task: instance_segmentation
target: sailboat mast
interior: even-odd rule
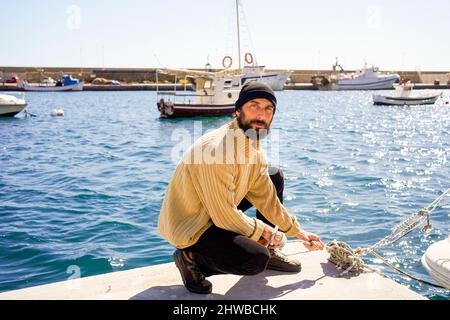
[[[236,6],[237,24],[237,29],[238,47],[238,64],[240,70],[241,68],[241,56],[240,39],[240,33],[239,16],[239,0],[236,0]]]

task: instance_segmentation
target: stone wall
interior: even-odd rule
[[[26,80],[30,82],[38,82],[44,77],[51,77],[57,80],[62,72],[69,74],[76,78],[85,80],[88,84],[95,76],[98,77],[120,81],[124,83],[151,83],[156,82],[156,68],[129,69],[109,68],[102,69],[98,68],[48,68],[7,67],[0,67],[0,78],[7,79],[14,75],[18,75],[20,79]],[[411,80],[414,83],[432,83],[436,80],[439,80],[441,84],[446,84],[450,76],[449,72],[415,71],[406,71],[404,72],[398,72],[402,78]],[[291,82],[298,83],[310,83],[312,76],[322,76],[329,77],[331,74],[331,70],[293,70],[290,76]],[[158,81],[164,83],[174,81],[174,76],[163,74],[158,74]],[[266,71],[286,71],[284,70],[268,70]],[[197,71],[202,69],[193,69]]]

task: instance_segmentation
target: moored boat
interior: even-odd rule
[[[62,75],[60,79],[56,83],[52,84],[44,83],[46,84],[30,84],[25,81],[19,82],[19,87],[24,89],[25,91],[48,92],[74,91],[82,91],[84,82],[74,78],[70,75]]]
[[[241,41],[240,26],[241,22],[240,13],[240,1],[236,0],[235,5],[237,30],[237,46],[238,50],[237,55],[238,69],[240,72],[239,76],[235,77],[233,80],[235,84],[239,82],[242,86],[249,82],[254,81],[263,83],[269,86],[275,91],[282,91],[291,72],[289,71],[266,71],[264,65],[259,65],[256,58],[250,52],[244,53],[244,65],[242,68],[241,49]],[[231,56],[225,56],[222,61],[222,65],[225,69],[229,69],[231,66],[233,61]]]
[[[414,85],[408,82],[404,84],[398,84],[394,85],[395,89],[394,95],[373,95],[373,100],[375,105],[427,105],[434,104],[441,95],[442,97],[442,92],[437,94],[435,93],[431,94],[419,95],[412,95]]]
[[[431,245],[426,251],[421,260],[422,264],[429,274],[436,280],[446,288],[450,289],[450,234],[447,239],[437,242]]]
[[[374,90],[391,89],[393,88],[393,84],[400,81],[400,76],[397,74],[382,74],[377,67],[367,67],[367,65],[353,73],[346,73],[337,61],[333,68],[334,72],[336,72],[338,67],[341,69],[339,73],[332,75],[331,79],[332,81],[332,90]]]
[[[20,99],[14,96],[10,95],[0,94],[0,116],[5,117],[10,116],[14,116],[24,110],[27,105],[27,103],[24,99]]]
[[[275,91],[279,91],[283,90],[285,84],[288,78],[290,73],[286,71],[287,72],[268,72],[264,70],[265,66],[253,65],[247,65],[243,67],[241,84],[244,85],[251,81],[256,81],[264,83],[270,87]]]
[[[169,73],[184,73],[186,78],[188,77],[194,80],[195,93],[190,93],[186,91],[178,92],[175,90],[172,92],[163,92],[157,91],[157,105],[161,118],[193,117],[198,116],[220,116],[231,115],[234,111],[234,104],[239,95],[241,84],[235,84],[232,78],[228,72],[208,72],[188,70],[172,70],[165,71]]]

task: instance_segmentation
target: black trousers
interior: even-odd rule
[[[247,237],[227,230],[221,229],[213,225],[205,231],[197,242],[193,245],[182,250],[192,252],[194,260],[199,268],[205,276],[209,276],[218,274],[254,275],[264,271],[267,265],[269,258],[269,252],[267,248],[261,244]],[[276,189],[278,197],[282,203],[284,186],[284,176],[281,169],[277,169],[271,168],[269,172],[276,172],[269,176]],[[245,211],[253,206],[246,198],[238,205],[238,209]],[[273,226],[259,211],[256,211],[257,218],[270,225]]]

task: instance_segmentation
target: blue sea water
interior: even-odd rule
[[[194,139],[195,124],[201,123],[203,131],[214,129],[232,119],[228,117],[170,120],[161,120],[155,105],[155,92],[124,92],[30,93],[25,97],[29,100],[28,110],[38,117],[26,117],[22,114],[15,117],[0,119],[0,292],[81,277],[169,262],[174,249],[159,236],[156,228],[159,211],[167,186],[175,166],[174,146],[179,142],[174,132],[183,128]],[[430,203],[450,186],[450,107],[441,101],[434,106],[396,107],[373,106],[371,98],[372,92],[340,92],[287,91],[277,93],[279,104],[272,127],[279,137],[276,158],[268,156],[284,170],[286,176],[284,202],[289,211],[297,216],[305,229],[320,235],[324,241],[336,239],[348,242],[353,247],[367,247],[383,238],[397,222]],[[432,214],[433,231],[425,235],[416,231],[393,245],[379,250],[389,261],[410,273],[432,281],[421,264],[420,258],[428,246],[447,237],[450,232],[450,196]],[[450,299],[449,291],[428,286],[407,278],[388,268],[372,257],[367,257],[366,262],[382,270],[396,281],[431,299]],[[55,108],[64,108],[65,117],[50,117],[50,111]],[[447,101],[450,93],[446,91],[445,96]]]

